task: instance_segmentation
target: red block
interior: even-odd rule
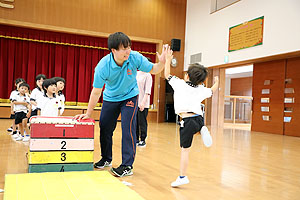
[[[35,116],[30,119],[31,133],[31,138],[94,138],[94,125],[95,121],[93,119],[77,120],[76,120],[72,117],[49,117]]]

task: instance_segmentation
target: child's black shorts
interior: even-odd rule
[[[199,116],[184,118],[182,119],[181,124],[183,120],[183,125],[181,125],[180,129],[180,147],[187,148],[189,148],[191,145],[192,144],[193,136],[195,133],[199,132],[204,125],[204,121],[203,117],[199,115]]]
[[[10,119],[15,119],[15,114],[11,114],[10,117]]]
[[[15,123],[16,125],[23,122],[21,121],[26,118],[28,117],[25,115],[28,115],[24,112],[16,112],[15,115]]]
[[[31,116],[29,117],[36,116],[37,116],[38,110],[39,109],[36,109],[31,112]]]

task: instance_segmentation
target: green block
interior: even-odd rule
[[[28,171],[29,173],[48,172],[56,172],[75,171],[93,171],[93,163],[69,163],[67,164],[29,164]]]

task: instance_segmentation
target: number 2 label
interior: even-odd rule
[[[66,144],[66,141],[61,141],[62,146],[61,149],[66,149],[66,146],[65,148]]]

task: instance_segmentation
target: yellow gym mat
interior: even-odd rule
[[[7,174],[5,177],[4,200],[76,200],[106,200],[119,199],[142,200],[143,198],[138,194],[125,185],[107,171],[86,171],[84,172],[53,172],[41,173],[19,174]]]

